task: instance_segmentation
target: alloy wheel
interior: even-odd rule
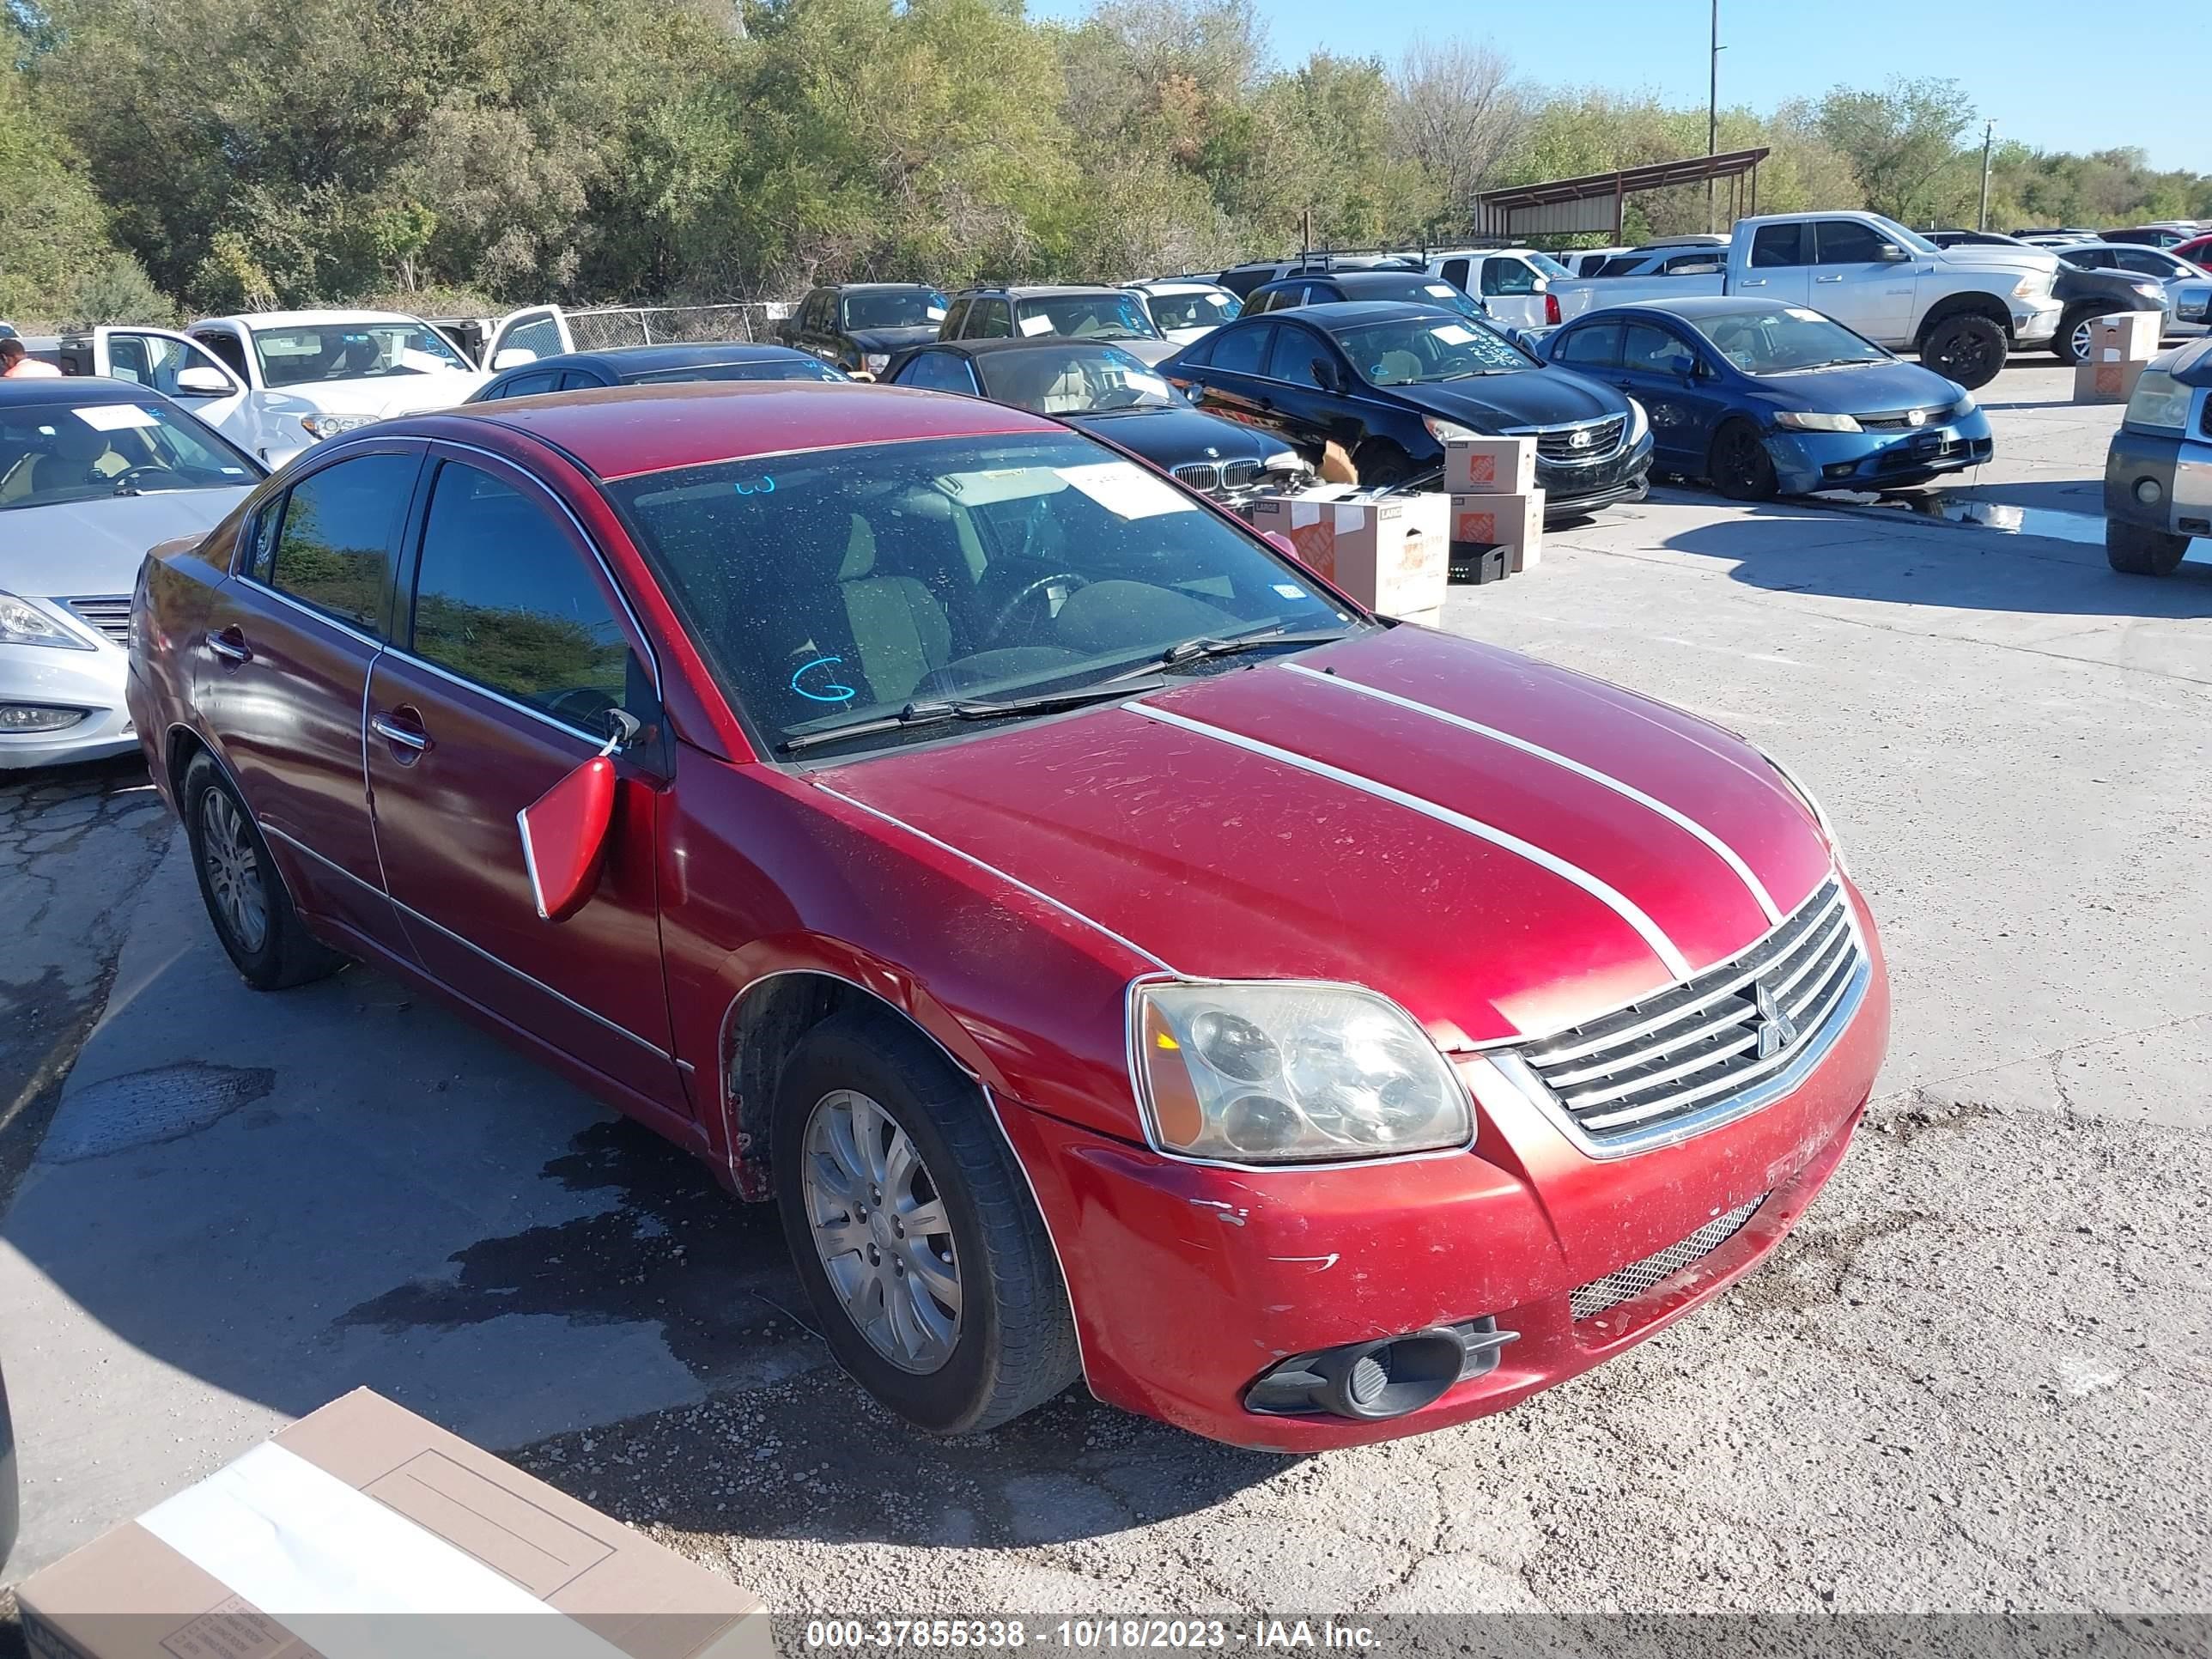
[[[934,1372],[949,1362],[959,1337],[963,1296],[957,1256],[944,1200],[910,1136],[879,1103],[854,1090],[837,1090],[824,1095],[813,1107],[805,1128],[801,1178],[807,1224],[828,1279],[854,1327],[885,1359],[916,1375]]]
[[[224,790],[216,787],[204,792],[201,810],[202,866],[220,918],[239,948],[250,955],[261,950],[268,936],[267,903],[256,848],[241,812]]]
[[[2085,319],[2073,331],[2070,339],[2074,362],[2077,363],[2087,362],[2090,358],[2092,319]]]

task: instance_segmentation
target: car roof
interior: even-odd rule
[[[1110,284],[1091,284],[1032,285],[1002,284],[985,284],[961,291],[962,295],[993,295],[1002,294],[1019,297],[1048,297],[1109,294],[1119,296],[1127,291]]]
[[[571,367],[596,367],[618,377],[672,369],[762,361],[795,360],[819,365],[819,360],[804,352],[780,345],[740,342],[680,343],[603,349],[544,356],[515,367],[501,374],[525,374],[536,371]]]
[[[1150,279],[1128,285],[1133,289],[1145,292],[1196,290],[1211,291],[1225,291],[1218,281],[1204,276]]]
[[[988,355],[1027,350],[1055,349],[1064,351],[1071,347],[1127,352],[1126,343],[1118,340],[1087,339],[1077,337],[1042,334],[1031,337],[996,337],[927,342],[912,349],[914,356],[932,351],[952,352],[969,356]]]
[[[233,314],[198,319],[188,326],[198,326],[210,323],[230,323],[253,331],[364,323],[422,325],[424,319],[407,314],[370,309],[313,309],[307,310]]]
[[[817,289],[837,292],[906,290],[938,291],[933,284],[916,282],[850,282],[841,283],[822,283],[817,285]]]
[[[1569,326],[1598,318],[1616,317],[1639,313],[1668,316],[1694,323],[1701,318],[1754,311],[1778,313],[1799,309],[1782,301],[1762,298],[1717,295],[1686,295],[1679,297],[1647,299],[1596,307],[1570,321]]]
[[[379,431],[436,431],[444,422],[495,424],[525,434],[562,451],[602,480],[764,455],[934,438],[1063,432],[1057,422],[982,399],[899,387],[794,380],[681,382],[590,389],[475,404],[380,425]]]
[[[1287,308],[1284,311],[1263,313],[1255,321],[1264,323],[1291,316],[1319,325],[1325,330],[1341,325],[1419,318],[1434,318],[1439,308],[1403,301],[1370,301],[1346,300]],[[1227,327],[1241,326],[1242,320]]]
[[[169,406],[170,399],[149,386],[105,377],[65,375],[60,378],[43,377],[0,378],[0,409],[52,404],[66,405],[152,402]]]

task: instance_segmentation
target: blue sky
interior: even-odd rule
[[[1765,109],[1792,97],[1816,95],[1838,82],[1875,87],[1894,75],[1947,76],[1960,81],[2003,137],[2050,150],[2141,147],[2156,167],[2212,173],[2212,103],[2204,76],[2212,62],[2212,11],[2198,0],[2142,8],[2088,9],[2053,0],[2013,0],[1995,8],[1899,0],[1722,0],[1721,101]],[[1569,3],[1451,8],[1407,0],[1257,0],[1278,59],[1294,63],[1316,48],[1393,58],[1419,33],[1491,39],[1525,78],[1546,83],[1652,89],[1672,102],[1702,105],[1706,98],[1710,0],[1569,0]],[[1032,15],[1072,19],[1089,9],[1089,0],[1029,0]]]

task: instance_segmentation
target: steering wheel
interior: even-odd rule
[[[1023,605],[1040,592],[1057,584],[1067,584],[1075,588],[1090,586],[1090,579],[1073,571],[1060,571],[1036,578],[1023,586],[999,608],[981,634],[982,647],[987,649],[995,644]]]
[[[106,480],[113,486],[115,493],[121,494],[131,481],[142,475],[149,474],[176,476],[176,469],[168,465],[157,463],[143,463],[129,465]]]
[[[597,687],[585,686],[566,690],[547,700],[544,706],[548,711],[574,726],[587,729],[598,729],[604,726],[603,715],[619,706],[618,699]]]

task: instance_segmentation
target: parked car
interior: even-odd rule
[[[899,352],[935,337],[949,308],[945,296],[932,286],[911,283],[854,283],[811,289],[783,325],[781,337],[786,343],[849,374],[882,374]]]
[[[1331,440],[1343,447],[1365,483],[1415,483],[1441,468],[1444,441],[1455,435],[1533,434],[1547,520],[1578,516],[1642,493],[1652,450],[1643,409],[1607,386],[1547,365],[1489,327],[1404,301],[1330,303],[1238,319],[1162,364],[1163,373],[1191,394],[1200,408],[1271,432],[1313,459]]]
[[[1245,305],[1245,314],[1256,315],[1302,306],[1350,301],[1396,301],[1423,305],[1486,325],[1491,319],[1486,304],[1426,272],[1375,270],[1314,274],[1281,279],[1256,289]]]
[[[1710,296],[1606,308],[1569,323],[1545,342],[1551,362],[1610,383],[1649,410],[1657,469],[1707,479],[1735,500],[1756,500],[1824,489],[1881,489],[1912,484],[1986,462],[1993,453],[1990,427],[1969,392],[1805,308],[1770,301]]]
[[[1719,272],[1555,283],[1551,290],[1567,319],[1595,307],[1709,294],[1774,300],[1816,310],[1885,347],[1916,353],[1925,366],[1972,390],[1986,384],[2002,369],[2008,348],[2045,345],[2057,333],[2063,310],[2052,292],[2059,264],[2055,255],[2041,249],[1977,246],[1945,250],[1878,214],[1853,212],[1772,216],[1738,221]]]
[[[2212,234],[2199,234],[2166,251],[2200,266],[2212,268]]]
[[[259,313],[204,319],[181,332],[144,327],[104,327],[63,337],[59,355],[65,373],[125,380],[168,396],[273,468],[317,442],[391,415],[449,406],[465,400],[495,368],[573,349],[565,321],[556,308],[539,307],[510,314],[494,330],[487,369],[480,369],[442,333],[420,319],[379,311],[311,311]]]
[[[1622,252],[1595,271],[1580,272],[1581,276],[1605,277],[1714,274],[1724,268],[1729,240],[1725,236],[1699,236],[1673,239]]]
[[[2127,243],[2097,242],[2062,247],[2057,251],[2066,264],[2090,270],[2115,270],[2159,284],[2166,321],[2162,331],[2163,337],[2187,337],[2205,331],[2208,300],[2212,300],[2212,273],[2189,260],[2160,247]],[[2087,353],[2086,326],[2079,346]]]
[[[1634,251],[1625,246],[1607,246],[1566,252],[1555,256],[1577,278],[1600,275],[1608,262]]]
[[[134,608],[132,708],[158,789],[182,818],[216,936],[252,985],[296,984],[355,954],[450,1001],[698,1156],[740,1194],[775,1199],[814,1318],[841,1364],[895,1412],[938,1431],[987,1429],[1085,1379],[1101,1399],[1219,1439],[1285,1452],[1376,1440],[1475,1418],[1588,1369],[1708,1301],[1775,1248],[1846,1152],[1886,1047],[1888,997],[1875,928],[1813,799],[1757,747],[1690,715],[1469,639],[1380,622],[1243,524],[1077,431],[1002,404],[881,388],[716,383],[631,398],[481,404],[341,437],[270,482],[201,545],[149,560]]]
[[[0,379],[0,769],[39,766],[125,754],[137,746],[125,706],[129,594],[147,550],[180,537],[196,540],[231,512],[265,473],[260,465],[159,392],[106,379]]]
[[[1140,455],[1194,490],[1230,504],[1310,482],[1310,472],[1297,452],[1249,426],[1200,412],[1158,372],[1118,346],[1052,337],[941,343],[908,354],[890,373],[891,385],[983,398],[1060,420]]]
[[[1431,251],[1422,263],[1427,272],[1483,301],[1491,317],[1502,326],[1539,327],[1557,325],[1564,319],[1551,289],[1556,283],[1574,280],[1568,268],[1547,254],[1527,247]]]
[[[1220,272],[1218,283],[1242,299],[1262,284],[1290,276],[1324,270],[1358,270],[1378,269],[1420,270],[1422,262],[1415,257],[1387,252],[1352,253],[1310,252],[1288,259],[1249,261]]]
[[[1942,228],[1921,231],[1924,239],[1942,248],[1978,246],[2026,246],[2030,245],[2020,237],[1999,232],[1950,228]]]
[[[848,377],[813,356],[790,347],[738,343],[624,347],[594,352],[577,352],[542,358],[495,375],[465,401],[480,403],[565,391],[620,386],[706,380],[787,380],[843,383]]]
[[[2093,239],[2107,243],[2136,244],[2160,249],[2176,246],[2192,239],[2198,228],[2193,223],[2186,225],[2177,222],[2140,226],[2108,230],[2096,234]]]
[[[1160,335],[1175,347],[1188,344],[1240,314],[1243,307],[1237,295],[1215,283],[1204,278],[1170,278],[1130,284],[1131,290],[1139,296]]]
[[[2093,228],[2057,228],[2046,227],[2020,229],[2011,233],[2014,239],[2032,246],[2049,246],[2059,243],[2078,242],[2097,239],[2098,234]]]
[[[2124,574],[2164,576],[2179,568],[2192,538],[2212,537],[2212,339],[2200,339],[2166,351],[2153,360],[2138,380],[2122,421],[2108,446],[2104,488],[2108,562]]]
[[[2061,324],[2050,349],[2063,362],[2073,367],[2088,360],[2091,324],[2099,317],[2140,310],[2166,311],[2169,301],[2165,287],[2152,279],[2118,269],[2094,269],[2062,260],[2052,293],[2063,307]]]
[[[1126,290],[1110,287],[1072,285],[981,288],[963,292],[953,298],[938,337],[944,340],[1056,336],[1116,343],[1148,363],[1157,363],[1176,349],[1161,334],[1139,297]]]

